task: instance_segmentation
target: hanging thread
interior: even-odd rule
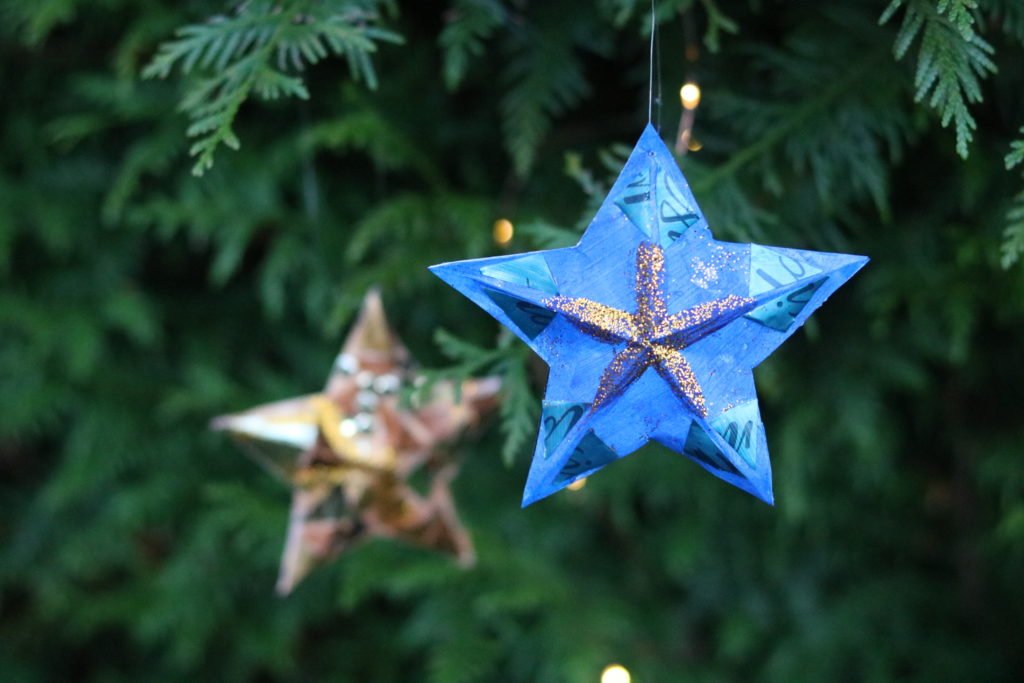
[[[660,38],[657,25],[654,32],[655,34],[655,51],[654,55],[655,65],[655,69],[654,74],[656,82],[655,93],[655,110],[656,114],[654,127],[660,134],[661,130],[662,112],[663,98],[663,81]]]
[[[656,17],[655,0],[651,0],[651,16],[650,37],[649,60],[649,88],[648,111],[648,123],[651,124],[653,120],[654,86],[654,53],[655,43]]]

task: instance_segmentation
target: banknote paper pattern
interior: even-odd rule
[[[401,387],[417,383],[407,350],[388,326],[379,294],[372,290],[364,300],[362,311],[333,365],[324,391],[277,402],[213,420],[213,428],[226,431],[243,444],[251,456],[292,489],[292,505],[276,591],[287,595],[312,570],[330,561],[354,545],[374,537],[391,538],[452,555],[464,566],[474,562],[473,546],[458,517],[449,486],[459,467],[438,448],[453,439],[495,404],[500,381],[496,378],[436,382],[426,398],[408,407],[400,400]],[[411,474],[425,470],[428,491],[418,492],[409,482]]]
[[[752,370],[805,322],[812,312],[866,263],[867,257],[717,241],[675,161],[654,129],[648,125],[598,212],[575,247],[434,265],[432,271],[512,330],[550,366],[536,447],[523,498],[525,507],[627,455],[653,440],[685,456],[716,476],[772,504],[772,481],[765,432],[759,411]]]

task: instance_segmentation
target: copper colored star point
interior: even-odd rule
[[[362,540],[374,537],[392,538],[454,555],[465,566],[475,561],[472,544],[457,515],[449,487],[459,467],[445,459],[438,448],[472,424],[495,403],[500,381],[496,377],[464,381],[459,388],[450,382],[436,382],[428,398],[413,407],[404,406],[398,397],[402,388],[416,382],[417,374],[409,368],[409,353],[388,325],[379,294],[374,289],[365,296],[361,313],[335,361],[324,392],[269,404],[215,419],[212,427],[227,431],[248,446],[253,457],[294,489],[289,524],[277,586],[278,593],[288,594],[308,573]],[[429,475],[429,491],[421,494],[408,484],[409,475],[423,467]]]

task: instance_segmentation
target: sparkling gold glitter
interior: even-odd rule
[[[664,281],[664,253],[660,247],[649,243],[643,243],[639,247],[637,253],[636,291],[637,311],[635,317],[637,324],[645,333],[650,334],[657,322],[667,316],[667,309],[665,299],[663,295]]]
[[[667,380],[674,392],[690,404],[695,411],[702,417],[706,417],[708,413],[702,389],[691,366],[679,350],[665,345],[655,344],[653,348],[653,353],[657,360],[656,368],[660,375]]]
[[[749,309],[755,300],[734,295],[703,303],[672,315],[667,314],[667,297],[664,291],[665,269],[664,252],[660,246],[645,242],[638,247],[636,270],[636,313],[630,313],[584,298],[557,296],[544,299],[544,305],[563,315],[585,333],[608,343],[626,342],[626,347],[615,355],[602,374],[591,409],[596,409],[618,396],[650,367],[654,367],[680,398],[696,413],[703,417],[707,416],[706,402],[697,377],[681,351],[687,344],[697,340]]]
[[[556,296],[545,299],[544,304],[557,312],[562,314],[588,334],[604,339],[610,337],[615,340],[626,341],[635,338],[637,333],[632,316],[628,313],[585,298]]]
[[[740,309],[754,302],[754,299],[730,294],[724,298],[703,303],[667,317],[657,327],[653,335],[657,340],[702,325],[719,317],[726,313]]]
[[[603,373],[592,406],[596,409],[624,391],[627,386],[638,378],[651,364],[652,355],[650,347],[637,343],[629,343],[624,350],[616,355]]]

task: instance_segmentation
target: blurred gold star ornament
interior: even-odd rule
[[[446,460],[438,448],[472,425],[496,403],[500,382],[496,377],[464,381],[459,388],[452,382],[436,382],[428,397],[408,408],[398,401],[401,388],[416,383],[418,375],[410,369],[409,352],[389,328],[379,293],[372,289],[365,297],[360,314],[332,368],[323,392],[260,406],[241,413],[215,418],[212,428],[227,431],[246,446],[253,458],[294,489],[286,541],[276,591],[286,595],[313,569],[328,562],[355,544],[373,537],[392,538],[455,556],[461,565],[471,565],[475,558],[472,543],[457,515],[450,488],[459,466]],[[428,473],[429,490],[422,495],[408,484],[409,475],[422,468]]]

